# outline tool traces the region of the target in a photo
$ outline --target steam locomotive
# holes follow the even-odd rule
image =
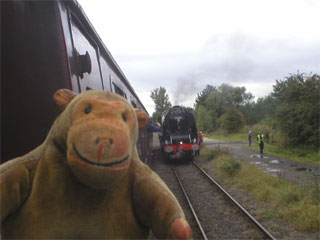
[[[160,140],[160,144],[162,149],[167,156],[171,158],[175,157],[179,157],[184,155],[189,158],[192,158],[195,152],[199,151],[200,147],[199,145],[196,124],[194,117],[192,113],[186,110],[186,108],[179,106],[173,106],[171,109],[164,111],[161,115],[159,119],[161,124]]]

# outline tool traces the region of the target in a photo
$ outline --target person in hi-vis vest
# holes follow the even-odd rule
[[[257,142],[259,145],[260,151],[260,155],[262,158],[264,146],[264,136],[260,131],[257,136]]]

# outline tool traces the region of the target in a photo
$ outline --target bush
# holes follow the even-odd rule
[[[213,150],[210,149],[205,146],[205,144],[202,144],[200,148],[201,156],[208,161],[215,159],[222,155],[226,155],[231,156],[226,150],[220,147],[220,145],[219,145]]]
[[[239,131],[244,125],[244,117],[242,113],[237,109],[232,107],[230,107],[219,119],[218,121],[221,128],[227,131],[227,133],[235,133]]]
[[[232,158],[231,157],[228,161],[224,161],[219,167],[222,171],[223,172],[229,176],[235,176],[241,168],[241,162],[237,161]]]
[[[302,145],[307,145],[316,147],[320,146],[319,140],[320,132],[319,128],[320,108],[320,100],[319,102],[320,94],[320,75],[316,74],[305,75],[307,74],[297,72],[296,74],[291,74],[283,80],[277,80],[275,85],[273,86],[274,90],[272,94],[279,102],[276,111],[276,118],[279,125],[278,126],[282,133],[282,134],[286,136],[285,141],[285,145],[293,146]]]
[[[204,146],[206,145],[204,144],[202,144],[200,148],[201,156],[203,158],[208,161],[212,160],[214,157],[214,152],[208,148]]]
[[[222,155],[227,155],[231,156],[230,153],[225,149],[220,147],[222,146],[218,145],[213,151],[213,154],[215,157],[216,158]]]

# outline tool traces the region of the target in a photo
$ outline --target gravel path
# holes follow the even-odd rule
[[[204,142],[209,149],[213,149],[219,146],[222,148],[226,148],[235,158],[251,164],[254,164],[260,168],[265,172],[273,176],[283,178],[295,184],[300,184],[307,185],[314,184],[316,180],[320,186],[320,167],[312,164],[297,163],[290,160],[276,157],[266,154],[261,158],[258,152],[244,148],[247,144],[246,142],[234,141],[224,141],[206,138],[205,137]]]

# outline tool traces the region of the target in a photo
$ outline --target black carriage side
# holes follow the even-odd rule
[[[131,85],[89,21],[81,7],[75,0],[69,1],[1,1],[1,163],[26,153],[42,143],[59,112],[52,100],[53,93],[60,88],[66,88],[78,93],[91,89],[110,91],[117,93],[123,96],[135,107],[146,110]],[[138,150],[143,161],[151,157],[151,143],[152,133],[148,134],[145,129],[139,135]]]

